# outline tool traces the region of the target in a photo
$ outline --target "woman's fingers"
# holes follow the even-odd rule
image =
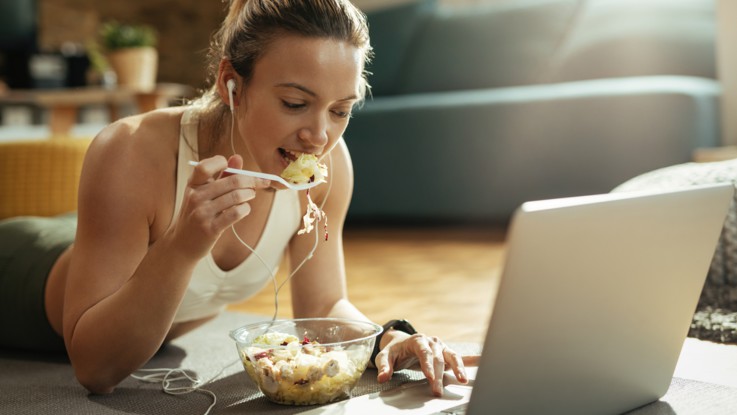
[[[201,161],[195,166],[192,174],[189,179],[188,184],[192,187],[200,186],[212,182],[215,178],[220,176],[221,172],[228,167],[228,161],[222,156],[215,156]]]
[[[246,203],[234,205],[219,212],[212,220],[212,226],[218,233],[250,214],[251,210],[250,204]]]
[[[445,360],[444,351],[446,347],[437,337],[432,337],[429,342],[432,353],[433,374],[433,378],[429,378],[431,381],[431,388],[435,396],[442,396],[443,392],[443,375],[446,364]]]
[[[462,383],[468,383],[468,378],[465,369],[465,364],[464,360],[458,353],[451,349],[445,346],[444,352],[446,364],[450,366],[454,373],[458,381]]]
[[[201,161],[195,168],[189,182],[191,190],[191,198],[194,204],[199,205],[206,204],[210,214],[219,215],[234,206],[248,202],[254,198],[256,189],[267,188],[270,184],[269,180],[255,178],[239,175],[234,175],[224,171],[227,167],[242,168],[242,160],[240,156],[235,155],[226,160],[221,156],[217,156]],[[227,213],[224,217],[238,217],[232,213]],[[242,211],[242,209],[236,209],[230,211]]]
[[[375,362],[378,372],[378,382],[381,383],[388,381],[392,377],[394,370],[394,368],[390,361],[390,357],[391,345],[384,348],[381,352],[377,354]]]
[[[217,215],[231,207],[247,203],[255,198],[256,195],[255,186],[253,187],[237,187],[229,190],[225,193],[219,196],[215,196],[210,202],[210,206],[213,212]]]
[[[184,222],[189,224],[187,233],[194,231],[205,237],[203,241],[209,241],[220,234],[225,229],[248,215],[251,211],[250,203],[256,196],[256,190],[269,187],[271,181],[239,175],[232,175],[224,171],[227,167],[242,168],[242,157],[235,155],[226,160],[222,155],[202,160],[195,168],[189,180],[182,212],[182,216],[187,218]]]
[[[446,367],[452,369],[457,379],[462,383],[469,382],[465,370],[465,361],[476,364],[479,358],[476,356],[466,359],[453,350],[449,348],[437,337],[430,337],[420,334],[416,334],[399,341],[390,343],[377,355],[376,364],[379,371],[378,378],[379,382],[388,381],[396,370],[404,369],[419,363],[420,368],[429,381],[432,392],[435,396],[442,396],[443,390],[443,375]]]
[[[462,362],[464,366],[478,366],[480,361],[481,356],[477,355],[473,355],[469,356],[462,356]]]
[[[227,159],[227,164],[229,168],[240,169],[243,167],[243,161],[241,156],[236,154],[231,156]],[[221,173],[221,177],[225,177],[235,174],[228,172],[224,171]]]
[[[256,197],[258,189],[267,188],[271,181],[238,175],[231,175],[223,171],[229,167],[242,168],[242,160],[240,156],[232,156],[227,160],[221,155],[199,161],[189,178],[177,224],[173,229],[174,238],[181,250],[191,256],[203,256],[210,250],[223,231],[246,216],[251,212],[251,201]]]

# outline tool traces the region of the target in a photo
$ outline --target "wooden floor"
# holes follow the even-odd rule
[[[344,243],[349,295],[352,302],[371,319],[380,324],[394,318],[407,318],[419,331],[438,336],[449,342],[482,342],[503,257],[505,233],[503,227],[483,226],[479,227],[410,228],[402,229],[396,227],[373,229],[348,227],[344,234]],[[229,310],[272,315],[274,310],[273,286],[269,285],[260,294],[242,303],[231,306]],[[279,317],[290,318],[291,314],[289,289],[286,285],[279,294]],[[283,265],[276,278],[282,282],[287,276]]]

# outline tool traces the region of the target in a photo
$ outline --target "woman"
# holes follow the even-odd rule
[[[364,65],[371,51],[364,16],[346,0],[234,0],[211,48],[212,89],[190,106],[159,110],[117,121],[99,133],[89,149],[81,177],[76,239],[69,219],[16,219],[2,225],[2,241],[26,253],[26,269],[6,258],[14,273],[2,271],[3,286],[24,286],[27,291],[6,295],[21,298],[36,295],[37,301],[20,301],[35,306],[36,320],[25,319],[2,337],[3,346],[65,348],[80,383],[93,393],[109,393],[124,379],[147,362],[164,343],[214,318],[227,304],[256,293],[268,282],[285,249],[293,269],[313,254],[296,272],[291,281],[294,317],[330,316],[367,320],[347,299],[341,233],[352,190],[352,170],[347,148],[342,139],[353,107],[360,102],[366,90]],[[380,339],[380,352],[375,358],[379,381],[388,381],[394,370],[418,360],[436,395],[442,394],[442,371],[449,366],[462,383],[466,381],[462,359],[438,339],[414,333],[402,324],[393,324],[401,330],[389,330]],[[285,189],[277,183],[223,172],[229,167],[279,174],[292,159],[307,152],[328,162],[328,183],[311,189],[309,194],[330,219],[330,237],[315,244],[315,238],[296,234],[309,200],[304,193]],[[4,324],[24,311],[3,309]],[[33,284],[18,284],[18,275]],[[187,163],[191,160],[200,161],[194,169]],[[255,247],[256,256],[244,246]]]

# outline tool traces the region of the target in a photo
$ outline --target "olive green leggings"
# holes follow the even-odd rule
[[[77,221],[75,213],[50,218],[32,217],[16,217],[0,221],[0,348],[8,348],[38,351],[65,351],[64,341],[51,327],[46,316],[44,294],[47,278],[54,264],[62,253],[74,240]]]

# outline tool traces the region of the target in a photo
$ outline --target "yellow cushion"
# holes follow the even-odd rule
[[[76,210],[78,187],[84,156],[91,140],[78,138],[59,138],[39,141],[17,141],[0,143],[0,219],[15,216],[29,215],[36,216],[51,216]]]

